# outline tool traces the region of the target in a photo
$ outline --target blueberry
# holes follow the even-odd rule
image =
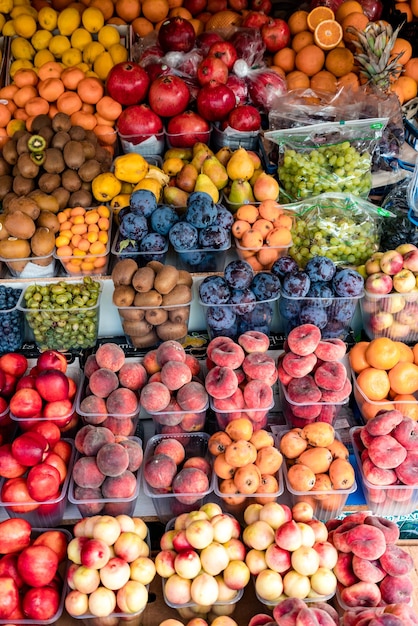
[[[141,252],[161,252],[165,250],[167,246],[167,242],[166,238],[162,235],[158,233],[150,233],[144,237],[140,243],[139,248]]]
[[[227,208],[220,204],[217,205],[217,212],[216,223],[220,225],[228,231],[230,231],[234,222],[234,218],[231,212]]]
[[[313,324],[319,328],[324,328],[328,322],[328,318],[327,313],[325,309],[321,307],[308,305],[302,305],[299,318],[301,324]]]
[[[201,301],[205,304],[225,304],[229,302],[230,294],[230,290],[224,278],[220,276],[208,276],[199,284],[199,296]]]
[[[210,195],[204,192],[194,192],[189,195],[187,202],[187,208],[185,216],[187,222],[188,222],[197,228],[202,228],[216,223],[217,214],[218,210],[216,205]]]
[[[231,261],[225,268],[224,273],[225,280],[229,286],[235,289],[244,289],[249,288],[254,277],[254,272],[250,264],[242,260]]]
[[[285,275],[297,272],[299,268],[297,263],[292,257],[288,256],[283,256],[276,260],[273,264],[271,268],[271,272],[276,275],[281,279],[283,279]]]
[[[150,220],[151,227],[153,231],[162,235],[168,235],[170,229],[173,225],[179,221],[179,217],[174,209],[169,206],[163,205],[156,208],[152,214]]]
[[[342,299],[334,298],[334,304],[332,308],[332,315],[329,316],[334,320],[338,322],[342,322],[344,324],[349,324],[355,311],[356,306],[357,302],[350,299]]]
[[[132,239],[139,242],[148,232],[148,224],[146,218],[142,215],[130,212],[123,216],[120,222],[120,232],[123,238]]]
[[[23,313],[19,311],[15,308],[22,290],[0,285],[0,353],[12,352],[21,348],[24,336],[24,326]]]
[[[332,282],[335,293],[341,297],[356,297],[362,294],[364,286],[364,281],[362,276],[355,270],[348,268],[337,271]]]
[[[251,289],[259,301],[276,299],[280,293],[280,279],[272,273],[264,271],[261,271],[256,274],[253,279],[251,285]]]
[[[240,290],[232,289],[229,303],[237,305],[233,307],[233,309],[237,315],[244,315],[253,311],[256,305],[256,297],[252,290],[248,289]]]
[[[309,259],[305,267],[305,271],[306,271],[310,278],[311,282],[322,281],[330,281],[334,276],[336,271],[336,267],[333,261],[327,257],[318,255]]]
[[[199,233],[199,243],[202,247],[216,249],[224,249],[228,246],[229,240],[229,232],[221,226],[217,224],[213,224],[201,229]]]
[[[298,325],[299,315],[302,304],[300,300],[292,300],[288,298],[279,298],[279,309],[281,316],[285,319],[290,320],[294,320],[296,325]]]
[[[309,303],[311,306],[315,306],[330,307],[334,300],[335,300],[333,291],[329,284],[325,282],[319,281],[311,283],[309,290],[306,297],[313,298],[321,298],[321,301],[318,302],[312,301]]]
[[[290,274],[286,274],[283,279],[282,284],[282,291],[286,296],[295,297],[305,297],[309,291],[310,285],[310,279],[307,273],[303,271],[299,270]]]
[[[130,205],[132,209],[139,209],[145,217],[149,217],[152,213],[157,207],[157,201],[155,195],[150,190],[141,189],[132,192],[130,198]]]
[[[212,329],[216,331],[225,331],[232,329],[236,330],[236,315],[232,307],[226,306],[209,306],[206,312],[206,319],[208,326]]]
[[[197,248],[198,238],[198,230],[192,225],[187,222],[181,221],[183,222],[178,222],[171,227],[169,233],[169,238],[171,243],[176,250],[189,250]]]

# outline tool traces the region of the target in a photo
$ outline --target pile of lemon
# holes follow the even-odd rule
[[[0,0],[0,27],[2,35],[11,37],[11,52],[12,60],[10,71],[12,78],[18,69],[27,68],[38,68],[49,62],[60,62],[65,67],[77,66],[90,75],[94,75],[104,81],[114,64],[128,60],[128,51],[121,41],[120,32],[115,25],[105,24],[103,13],[96,7],[86,7],[81,14],[76,8],[68,7],[59,12],[49,6],[42,7],[38,12],[25,0]]]

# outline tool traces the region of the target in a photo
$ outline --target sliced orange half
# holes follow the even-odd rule
[[[336,47],[341,42],[343,35],[343,31],[341,25],[334,20],[330,20],[321,21],[316,27],[314,33],[314,40],[317,46],[324,50],[330,50]]]
[[[309,12],[307,19],[307,24],[310,31],[314,32],[318,24],[326,20],[335,20],[335,15],[331,8],[324,6],[318,6]]]

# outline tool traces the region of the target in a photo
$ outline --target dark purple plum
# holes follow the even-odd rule
[[[355,300],[347,299],[341,299],[335,298],[332,309],[332,314],[329,315],[330,319],[346,324],[350,322],[354,313],[357,304]]]
[[[238,318],[239,324],[239,329],[240,333],[250,330],[255,330],[269,334],[274,312],[273,306],[268,302],[259,302],[251,312]],[[262,330],[267,328],[269,331]]]
[[[209,327],[215,331],[225,331],[229,329],[236,328],[236,315],[232,306],[209,306],[206,312],[206,320]]]
[[[289,256],[283,256],[276,260],[273,264],[271,268],[271,272],[276,275],[281,279],[283,279],[285,275],[297,272],[299,268],[296,260]]]
[[[167,236],[172,226],[179,221],[179,217],[175,210],[171,206],[161,205],[155,209],[150,218],[150,224],[153,231],[162,235]]]
[[[283,293],[287,296],[294,297],[305,297],[309,291],[310,285],[310,279],[307,273],[301,270],[299,270],[290,274],[286,274],[283,279],[282,284],[282,289]]]
[[[334,320],[329,320],[325,327],[321,330],[321,334],[323,339],[330,338],[339,338],[344,339],[347,334],[347,326],[345,323]]]
[[[176,222],[170,229],[169,234],[169,239],[171,243],[176,250],[192,250],[196,248],[198,243],[198,229],[186,221]]]
[[[213,224],[201,229],[199,232],[199,245],[205,248],[220,249],[225,249],[230,241],[230,237],[229,232],[221,226],[217,224]]]
[[[231,289],[231,295],[229,303],[237,305],[233,307],[233,309],[237,315],[245,315],[250,312],[255,308],[257,300],[255,295],[252,290],[248,289],[241,290]]]
[[[254,276],[254,272],[250,264],[242,260],[237,260],[236,261],[232,261],[225,267],[224,274],[225,280],[230,287],[236,289],[245,289],[250,287]]]
[[[358,297],[363,293],[364,285],[363,277],[355,270],[348,268],[337,271],[332,281],[334,292],[341,297]]]
[[[148,232],[148,226],[147,219],[142,215],[136,213],[130,212],[123,216],[123,217],[120,221],[120,233],[123,238],[131,239],[139,242]]]
[[[167,249],[167,239],[162,235],[158,233],[148,233],[142,240],[140,243],[139,248],[141,252],[161,252]]]
[[[260,271],[254,277],[251,284],[251,289],[255,295],[258,301],[271,300],[276,299],[280,293],[280,279],[275,275],[270,272]]]
[[[298,325],[299,315],[301,307],[301,301],[295,300],[290,299],[292,298],[279,298],[279,310],[282,317],[287,320],[293,320],[295,323],[295,325]]]
[[[150,216],[157,207],[157,200],[153,192],[145,189],[141,189],[132,192],[130,198],[130,206],[132,210],[141,211],[143,215],[147,218]]]
[[[231,212],[227,208],[220,204],[217,205],[217,212],[216,223],[220,225],[228,231],[230,231],[234,222],[234,218]]]
[[[219,276],[208,276],[199,284],[199,296],[201,301],[205,304],[212,305],[228,303],[230,298],[230,289],[223,277]]]
[[[328,318],[327,313],[325,309],[319,306],[303,305],[301,309],[299,317],[300,321],[300,324],[313,324],[319,328],[324,328],[328,322]]]
[[[311,282],[324,281],[330,281],[334,276],[336,272],[336,267],[333,261],[327,257],[318,255],[310,259],[307,263],[305,267],[305,272],[309,275]]]
[[[203,228],[216,223],[217,214],[218,210],[216,205],[210,195],[204,192],[194,192],[189,195],[187,202],[187,208],[185,216],[187,222],[188,222],[197,228]]]
[[[309,298],[320,298],[321,300],[317,302],[312,300],[309,304],[312,306],[330,307],[334,300],[334,294],[330,285],[325,282],[320,281],[311,283],[307,296]]]

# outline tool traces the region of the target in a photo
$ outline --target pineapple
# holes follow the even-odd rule
[[[392,50],[400,29],[402,25],[399,25],[394,31],[391,25],[384,21],[380,20],[378,21],[369,23],[363,32],[354,27],[348,27],[346,31],[356,36],[356,39],[352,43],[356,49],[354,56],[359,66],[360,75],[364,78],[370,86],[379,88],[385,93],[389,92],[391,82],[399,77],[402,67],[398,62],[402,52],[391,59]]]

